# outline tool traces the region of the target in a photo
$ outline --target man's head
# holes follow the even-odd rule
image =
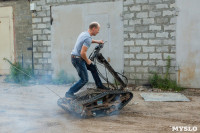
[[[91,35],[94,36],[96,36],[99,32],[100,28],[100,24],[97,22],[92,22],[89,26],[89,30]]]

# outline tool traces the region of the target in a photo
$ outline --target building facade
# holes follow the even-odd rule
[[[181,2],[173,0],[83,0],[34,0],[30,1],[22,0],[18,1],[6,1],[0,2],[0,7],[9,6],[13,7],[14,18],[16,54],[15,55],[16,60],[20,62],[22,61],[22,52],[24,59],[24,63],[31,65],[32,61],[32,52],[26,49],[33,45],[33,51],[34,71],[36,75],[45,75],[54,76],[63,69],[68,73],[78,76],[70,63],[70,52],[76,40],[76,38],[81,31],[87,30],[89,22],[94,21],[98,21],[102,24],[101,28],[100,35],[93,38],[98,39],[104,39],[108,42],[103,52],[112,65],[117,71],[125,74],[128,78],[130,84],[140,84],[147,83],[152,71],[161,74],[165,74],[166,70],[167,62],[169,55],[171,59],[170,78],[176,80],[182,84],[186,83],[188,84],[183,86],[190,86],[199,87],[198,78],[199,66],[197,60],[193,61],[193,57],[192,53],[198,53],[199,47],[194,40],[198,40],[198,37],[191,39],[194,36],[199,35],[199,30],[191,27],[194,24],[198,25],[200,21],[197,20],[198,8],[196,8],[195,3],[200,3],[196,0],[189,2],[185,0]],[[188,44],[195,47],[189,52],[187,52]],[[190,63],[184,62],[183,56],[188,59]],[[190,11],[187,5],[191,6],[195,12]],[[187,64],[193,64],[194,69],[190,68]],[[186,18],[188,13],[191,17],[188,20]],[[191,80],[195,82],[194,85],[190,84]],[[187,20],[182,25],[181,20]],[[186,33],[183,29],[188,26]],[[30,4],[33,4],[32,8],[30,12]],[[197,55],[195,55],[195,59],[197,59]],[[187,54],[182,55],[183,52]],[[185,33],[189,34],[188,37]]]

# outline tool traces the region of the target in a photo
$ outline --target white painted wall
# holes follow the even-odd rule
[[[116,2],[91,3],[89,4],[67,5],[61,6],[54,6],[52,12],[53,17],[52,34],[52,63],[54,72],[52,76],[56,76],[61,69],[65,70],[69,74],[74,76],[78,81],[78,75],[75,69],[71,63],[71,52],[75,44],[77,38],[79,34],[83,31],[87,31],[89,24],[93,21],[97,21],[100,23],[101,27],[100,33],[92,39],[102,39],[109,42],[105,44],[105,48],[101,51],[106,58],[112,59],[110,63],[116,71],[121,72],[123,71],[124,62],[123,51],[123,21],[121,17],[123,10],[123,4],[121,0]],[[93,44],[88,51],[88,56],[97,44]],[[92,76],[89,71],[89,82],[93,82]],[[105,69],[100,66],[100,70],[104,73]]]
[[[179,83],[183,86],[193,88],[200,88],[200,9],[199,4],[200,6],[200,1],[198,0],[177,0],[176,2],[179,13],[177,20],[177,30],[176,34],[177,40],[176,39],[177,49],[177,65],[179,66],[179,70],[177,74],[177,79]]]
[[[12,7],[0,7],[0,74],[9,74],[9,70],[10,66],[7,62],[3,60],[4,57],[8,59],[13,62],[14,62],[14,39],[13,18],[13,11]]]

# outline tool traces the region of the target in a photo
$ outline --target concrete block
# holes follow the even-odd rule
[[[138,33],[130,33],[130,38],[134,39],[141,38],[141,33],[136,34]]]
[[[176,30],[176,26],[174,25],[168,25],[166,26],[165,24],[164,29],[165,31],[174,30]]]
[[[172,10],[167,10],[169,11],[163,11],[163,16],[171,16],[176,14],[176,11],[174,10],[170,11]]]
[[[42,21],[42,19],[40,18],[32,18],[32,23],[41,23]]]
[[[125,46],[124,49],[124,53],[129,53],[129,47]]]
[[[157,18],[156,20],[158,24],[165,24],[169,22],[169,19],[167,18]]]
[[[130,47],[130,52],[133,53],[141,52],[141,47],[137,47],[133,46],[135,47]]]
[[[130,72],[128,73],[135,72],[135,68],[133,67],[124,67],[124,72]]]
[[[142,62],[139,60],[131,60],[130,62],[130,66],[141,66]]]
[[[136,59],[148,59],[148,54],[136,54]]]
[[[167,62],[163,60],[156,60],[156,66],[166,66],[167,64]]]
[[[162,54],[160,53],[151,53],[153,54],[149,54],[150,59],[162,59]]]
[[[125,5],[130,5],[134,4],[134,0],[127,0],[123,2],[124,5],[127,6]]]
[[[141,4],[148,3],[148,0],[136,0],[137,5],[138,4]]]
[[[144,46],[142,47],[143,51],[144,52],[155,52],[155,47]]]
[[[143,61],[143,66],[155,66],[155,61]]]
[[[128,20],[133,18],[134,17],[134,13],[126,13],[125,15],[124,13],[124,17],[125,21],[127,18]]]
[[[146,40],[136,40],[136,45],[147,45],[148,43],[148,41]]]
[[[171,39],[165,39],[163,43],[165,45],[175,45],[175,40]]]
[[[138,19],[134,20],[129,20],[129,25],[132,25],[141,24],[141,19]]]
[[[48,59],[46,59],[40,58],[42,59],[38,59],[38,63],[39,63],[43,64],[48,63]]]
[[[175,59],[176,58],[176,54],[174,53],[164,53],[164,59],[166,59],[168,58],[169,55],[171,59]]]
[[[124,24],[125,26],[128,25],[128,20],[124,20]]]
[[[167,32],[158,32],[157,34],[156,32],[156,37],[164,38],[168,38],[169,37],[169,33]]]
[[[146,24],[144,25],[149,24],[154,24],[155,22],[154,23],[154,18],[144,18],[143,20],[143,24]]]
[[[42,40],[47,40],[47,36],[45,35],[38,35],[38,40],[44,41]]]
[[[134,58],[134,54],[124,54],[124,58],[127,59],[133,59]]]
[[[157,4],[156,7],[158,9],[168,8],[168,4]]]
[[[149,28],[149,30],[156,31],[160,31],[161,30],[161,26],[154,25],[150,25]]]
[[[43,53],[43,57],[46,58],[51,58],[51,53]]]
[[[139,18],[147,18],[148,16],[148,12],[140,12],[136,14],[136,17]]]
[[[134,27],[135,26],[128,26],[130,27],[125,27],[124,30],[126,32],[133,32],[135,30]]]
[[[44,17],[43,20],[43,22],[50,22],[50,17]]]
[[[34,54],[34,58],[41,58],[42,57],[42,53],[34,53],[33,56]]]
[[[155,34],[153,33],[142,33],[143,38],[155,38]]]
[[[43,44],[43,42],[41,41],[33,41],[33,45],[36,46],[42,46]]]
[[[133,46],[135,44],[134,41],[125,41],[124,44],[124,46]]]
[[[167,46],[158,46],[160,47],[156,47],[156,52],[169,52],[169,47]]]
[[[163,1],[161,0],[149,0],[149,3],[161,3]]]
[[[128,7],[123,7],[123,11],[126,12],[128,11]]]
[[[170,22],[171,24],[175,24],[177,20],[176,17],[172,17],[171,19],[170,17]]]
[[[37,17],[46,17],[47,16],[46,11],[41,11],[37,12]]]
[[[132,73],[130,75],[130,79],[142,79],[142,74],[138,74]]]
[[[130,11],[141,11],[141,6],[139,5],[135,5],[130,7]]]
[[[51,34],[51,31],[48,29],[44,29],[43,32],[43,34]]]
[[[43,45],[46,46],[51,46],[51,41],[43,41]]]
[[[42,34],[42,30],[33,30],[33,35],[40,34]]]
[[[150,67],[152,66],[149,67],[149,72],[156,72],[161,74],[163,71],[163,67],[157,66]]]
[[[142,10],[144,11],[145,10],[149,10],[150,11],[154,9],[155,7],[155,5],[142,5]]]
[[[149,26],[136,26],[136,30],[135,28],[136,32],[147,32],[149,28]]]
[[[38,24],[37,27],[38,28],[40,29],[48,27],[45,25],[47,24]]]
[[[45,47],[37,47],[39,53],[40,52],[46,52],[47,50],[47,48]]]
[[[161,45],[162,43],[162,41],[158,39],[154,40],[149,40],[149,44],[152,45]]]
[[[34,64],[34,69],[43,69],[42,65],[40,64],[36,64],[35,66]]]
[[[148,67],[136,67],[136,72],[141,73],[139,72],[144,73],[148,72]]]
[[[161,12],[159,11],[154,12],[156,11],[150,11],[149,13],[149,17],[154,17],[152,18],[156,17],[161,16]]]

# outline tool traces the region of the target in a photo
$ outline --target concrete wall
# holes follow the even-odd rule
[[[199,10],[200,1],[198,0],[189,0],[191,1],[185,0],[177,0],[177,5],[179,12],[179,14],[177,20],[177,28],[176,32],[177,38],[177,65],[179,66],[179,70],[177,74],[177,79],[178,81],[182,86],[194,88],[200,88],[200,37],[200,8]]]
[[[123,14],[122,14],[124,22],[124,73],[128,78],[130,83],[135,83],[139,84],[146,83],[151,71],[155,71],[161,73],[161,74],[165,73],[166,65],[166,60],[169,55],[172,59],[172,66],[170,72],[170,76],[174,79],[176,78],[175,71],[175,53],[176,55],[175,39],[176,17],[175,0],[124,0],[123,3]],[[35,72],[40,75],[52,75],[53,69],[52,70],[51,49],[51,36],[50,13],[50,5],[61,5],[78,4],[96,2],[102,2],[115,1],[113,0],[89,0],[85,1],[81,0],[45,0],[33,1],[36,3],[37,7],[36,13],[33,14],[33,22],[32,26],[33,30],[34,48]]]
[[[100,33],[92,37],[94,39],[103,39],[106,43],[101,51],[103,55],[109,62],[116,71],[122,73],[124,69],[124,61],[123,63],[124,58],[123,36],[123,20],[121,15],[123,12],[123,4],[121,0],[117,2],[109,2],[101,3],[103,2],[72,5],[68,5],[56,6],[52,7],[52,11],[53,23],[51,27],[51,45],[52,49],[51,56],[52,57],[53,77],[57,76],[57,74],[62,70],[64,70],[68,73],[66,74],[73,75],[78,81],[79,77],[76,70],[72,65],[70,56],[73,49],[78,36],[82,32],[88,30],[89,24],[93,21],[99,22],[101,26]],[[88,49],[87,56],[89,56],[98,44],[92,44],[90,48]],[[98,64],[96,64],[100,72],[104,75],[106,75],[105,68]],[[90,72],[89,73],[89,83],[94,81]],[[113,82],[114,80],[110,73],[108,75],[109,81]]]
[[[14,1],[0,2],[0,7],[11,6],[13,7],[14,19],[14,24],[15,48],[15,57],[17,61],[21,62],[21,56],[23,52],[24,60],[24,64],[25,66],[29,65],[30,66],[32,62],[32,52],[27,50],[28,47],[32,47],[32,18],[31,13],[29,7],[29,2],[26,0],[17,0],[19,1]]]
[[[126,74],[131,82],[140,84],[144,83],[148,80],[151,70],[162,74],[165,73],[166,67],[166,60],[169,55],[172,59],[172,63],[171,61],[172,66],[170,72],[171,78],[175,78],[175,55],[176,51],[175,42],[175,33],[176,23],[175,19],[176,15],[175,6],[175,0],[128,0],[124,2],[124,25],[125,29],[124,34],[124,38],[125,56],[124,54],[125,62],[125,70]]]

